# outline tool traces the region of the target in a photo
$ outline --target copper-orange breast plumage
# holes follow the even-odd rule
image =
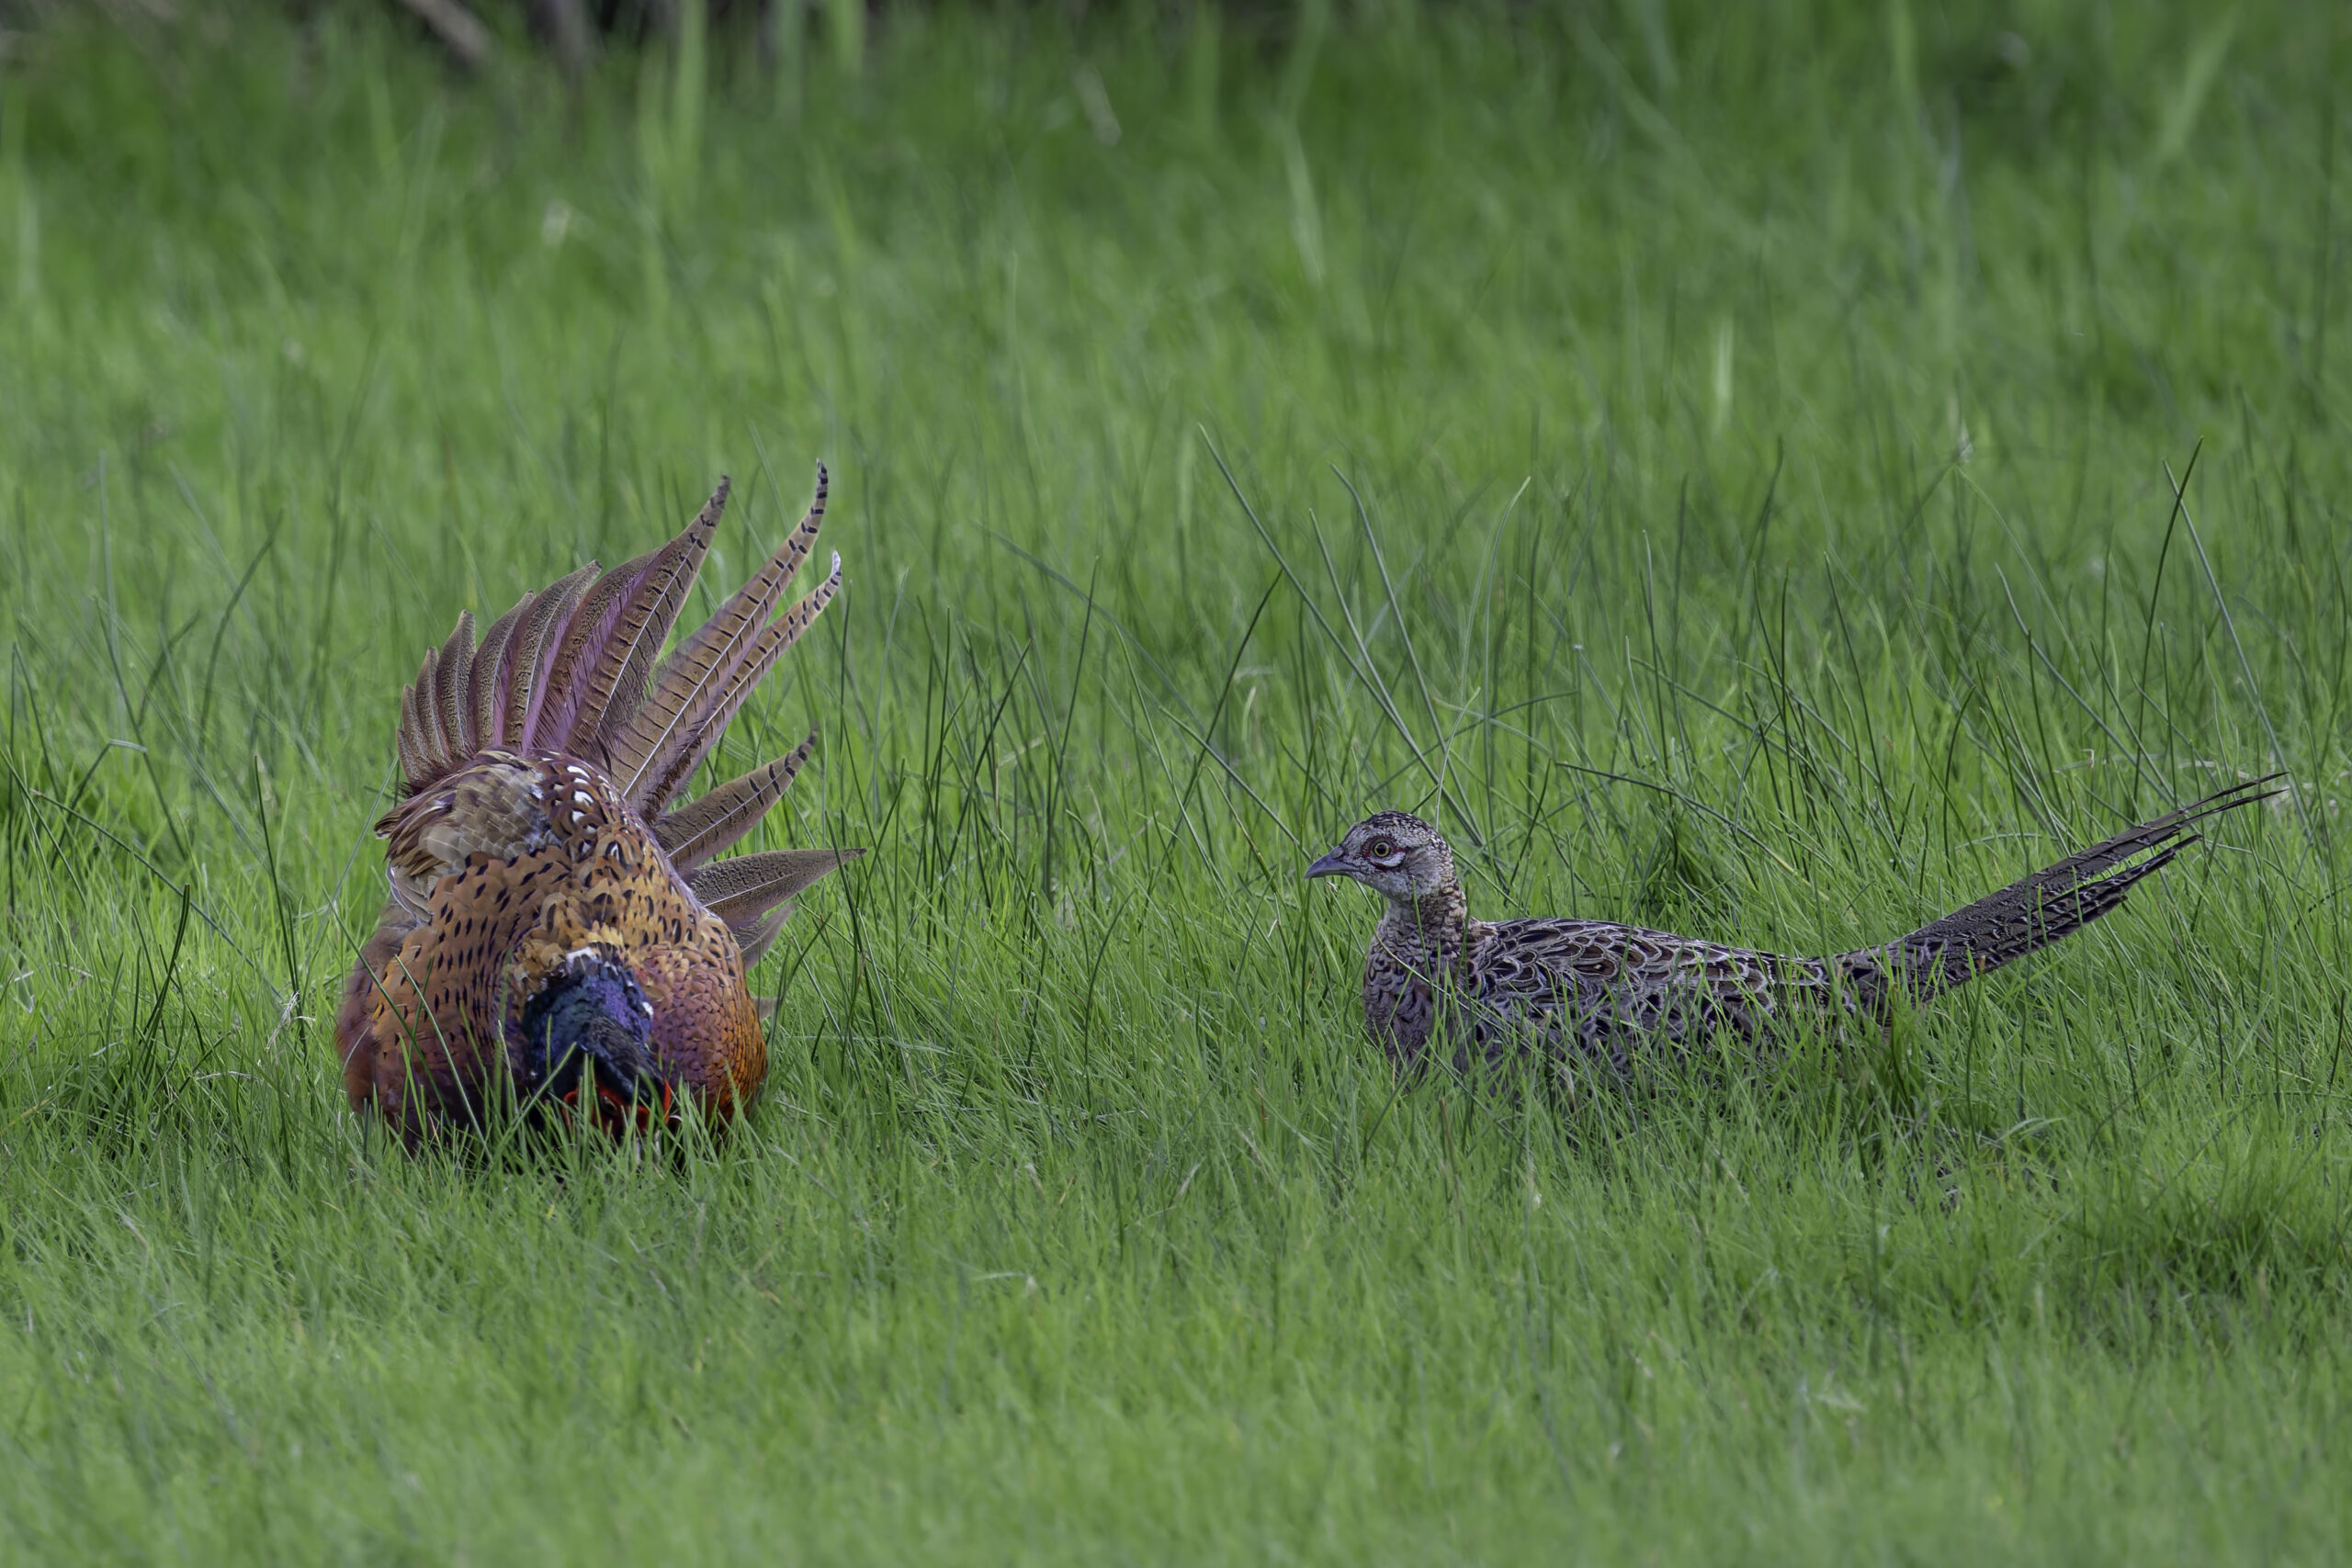
[[[614,1130],[674,1113],[686,1100],[723,1121],[756,1094],[766,1074],[766,1046],[744,977],[789,913],[791,897],[861,851],[786,850],[716,861],[780,799],[811,750],[814,735],[792,752],[683,805],[673,804],[743,701],[837,592],[841,562],[811,593],[783,608],[785,588],[814,544],[827,497],[822,468],[808,513],[759,571],[665,658],[659,657],[711,542],[729,492],[726,481],[677,539],[608,573],[592,564],[518,603],[476,644],[469,614],[403,694],[398,737],[405,798],[376,825],[387,840],[390,898],[345,987],[336,1030],[353,1105],[380,1112],[410,1140],[450,1124],[475,1125],[495,1105],[564,1102]]]

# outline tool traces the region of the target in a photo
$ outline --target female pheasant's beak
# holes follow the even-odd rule
[[[1309,879],[1331,876],[1352,875],[1352,868],[1348,862],[1342,847],[1328,852],[1311,863],[1305,874]]]

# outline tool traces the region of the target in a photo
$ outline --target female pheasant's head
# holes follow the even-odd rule
[[[1452,850],[1431,825],[1408,813],[1387,811],[1374,815],[1351,828],[1337,847],[1312,863],[1306,873],[1307,877],[1340,876],[1353,878],[1393,902],[1414,901],[1456,886]]]

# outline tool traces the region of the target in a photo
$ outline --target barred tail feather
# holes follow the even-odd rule
[[[654,821],[653,833],[678,867],[690,870],[706,863],[739,840],[765,816],[790,785],[812,750],[818,737],[813,731],[793,752],[705,793],[692,803]]]
[[[724,733],[732,717],[785,652],[794,646],[842,585],[839,554],[834,555],[828,579],[784,615],[762,628],[734,662],[724,682],[712,682],[695,702],[701,717],[663,750],[667,760],[659,771],[642,774],[632,800],[648,810],[660,810],[681,790]]]
[[[767,852],[709,863],[688,874],[685,879],[697,897],[736,932],[740,942],[748,936],[756,936],[763,921],[783,903],[849,861],[863,855],[864,850],[805,849]]]
[[[416,686],[412,684],[403,688],[401,700],[401,716],[396,730],[396,744],[406,790],[412,794],[423,788],[437,773],[426,755],[416,700]]]
[[[537,721],[523,735],[524,747],[540,752],[571,752],[576,732],[593,728],[596,714],[587,713],[588,724],[580,723],[590,703],[593,674],[605,649],[615,636],[636,587],[652,570],[659,550],[638,557],[601,575],[591,584],[555,640],[556,652],[545,679]]]
[[[812,502],[802,520],[768,560],[665,660],[660,657],[707,555],[730,491],[725,478],[684,531],[665,545],[607,572],[592,562],[539,592],[525,595],[476,642],[471,613],[462,614],[446,643],[426,652],[414,682],[403,691],[396,741],[407,795],[424,791],[486,750],[579,756],[602,765],[687,867],[700,864],[748,832],[788,785],[809,752],[808,745],[664,818],[662,813],[700,765],[750,694],[831,600],[841,584],[840,560],[816,591],[777,615],[786,586],[810,552],[825,513],[829,479],[820,464]]]
[[[470,612],[461,612],[450,636],[440,650],[434,689],[434,700],[438,715],[445,760],[453,767],[474,752],[476,746],[469,723],[470,709],[466,698],[474,656],[474,622]]]
[[[742,966],[747,974],[756,965],[771,946],[793,910],[794,904],[788,898],[748,928],[736,931]]]
[[[605,732],[621,730],[644,696],[647,678],[696,576],[728,499],[730,483],[725,478],[689,526],[671,542],[605,574],[590,589],[565,630],[536,744],[605,762]]]
[[[478,749],[494,749],[503,745],[506,677],[511,667],[515,632],[537,595],[526,594],[489,627],[476,651],[470,674],[469,696]]]
[[[509,677],[505,739],[508,747],[518,751],[527,749],[551,683],[552,669],[565,627],[602,569],[593,560],[542,591],[516,633],[515,655]]]
[[[438,648],[427,650],[416,682],[414,705],[418,746],[429,767],[437,772],[445,769],[447,748],[441,728],[437,690],[440,657]]]
[[[748,663],[757,659],[772,630],[768,620],[790,579],[812,548],[824,517],[830,479],[820,464],[813,498],[805,516],[770,559],[701,626],[686,637],[655,673],[652,688],[607,748],[611,773],[626,796],[650,816],[663,809],[720,734],[734,710],[725,701]],[[820,592],[828,598],[838,581],[838,557],[832,583]]]
[[[711,618],[686,637],[662,668],[658,679],[665,685],[682,671],[699,681],[696,666],[705,664],[713,649],[739,644],[772,611],[786,583],[813,547],[814,541],[823,524],[829,498],[829,473],[821,463],[818,464],[813,494],[801,520],[763,568],[728,600]]]
[[[602,760],[616,739],[626,732],[645,697],[660,653],[696,580],[729,498],[731,483],[725,476],[689,527],[657,555],[650,570],[631,595],[593,674],[586,702],[574,731],[575,749],[592,744]]]
[[[2201,836],[2193,829],[2218,815],[2275,796],[2284,774],[2274,774],[2233,786],[2082,851],[1888,944],[1842,956],[1838,965],[1867,990],[1883,990],[1887,978],[1899,980],[1920,1000],[2041,950],[2119,908],[2132,887],[2167,864]]]

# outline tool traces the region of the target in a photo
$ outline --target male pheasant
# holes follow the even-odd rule
[[[346,986],[335,1030],[354,1108],[378,1111],[410,1142],[453,1125],[480,1126],[494,1106],[560,1103],[612,1132],[673,1116],[687,1099],[715,1122],[743,1108],[765,1077],[766,1046],[745,977],[790,910],[789,898],[861,851],[791,850],[713,860],[754,826],[791,784],[817,739],[684,805],[675,800],[745,699],[839,591],[840,556],[823,583],[779,614],[786,584],[815,543],[828,489],[821,466],[808,513],[763,567],[665,659],[658,655],[689,594],[729,496],[727,480],[676,539],[607,573],[590,564],[514,604],[476,645],[469,613],[403,694],[397,739],[405,797],[375,825],[387,840],[390,900]]]
[[[1531,1046],[1570,1066],[1571,1056],[1628,1077],[1644,1044],[1677,1047],[1713,1036],[1760,1045],[1797,1017],[1856,1016],[1885,1024],[1899,991],[1918,1001],[2046,947],[2120,906],[2128,891],[2195,841],[2198,822],[2273,795],[2275,776],[2237,785],[2109,839],[1884,945],[1819,959],[1759,953],[1620,924],[1548,918],[1487,922],[1470,919],[1449,845],[1429,823],[1403,812],[1381,812],[1358,824],[1306,874],[1357,879],[1387,900],[1369,948],[1362,986],[1368,1031],[1402,1072],[1419,1067],[1435,1043],[1449,1049],[1456,1069],[1500,1062]]]

